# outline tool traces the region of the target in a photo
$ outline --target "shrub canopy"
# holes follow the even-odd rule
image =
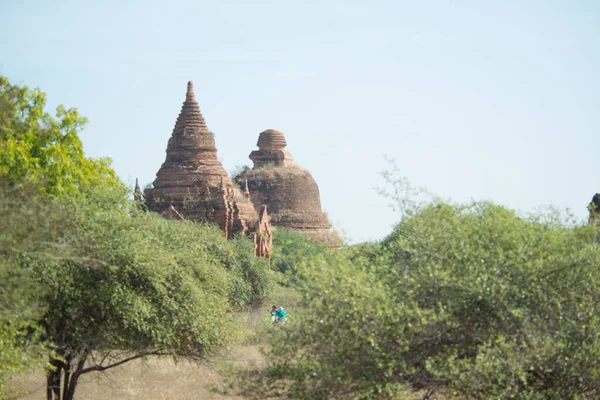
[[[296,316],[293,329],[282,330],[275,338],[268,356],[267,371],[246,382],[257,396],[276,393],[292,398],[389,398],[401,395],[406,399],[423,390],[440,393],[449,398],[591,399],[600,396],[600,274],[600,248],[595,240],[596,227],[564,223],[559,215],[550,213],[521,217],[511,210],[486,202],[458,206],[436,201],[409,214],[379,246],[370,246],[365,257],[341,254],[326,260],[318,257],[306,260],[299,272],[307,282],[304,312]]]

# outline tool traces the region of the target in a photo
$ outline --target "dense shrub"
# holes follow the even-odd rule
[[[287,398],[411,398],[419,391],[436,392],[448,398],[590,399],[600,397],[600,327],[600,248],[594,241],[595,227],[566,223],[558,216],[551,214],[520,217],[510,210],[485,202],[462,206],[438,202],[418,209],[406,216],[390,237],[381,243],[381,254],[349,260],[342,254],[326,259],[312,258],[299,267],[300,274],[308,281],[304,312],[296,316],[294,328],[284,330],[277,335],[268,354],[269,365],[265,371],[247,377],[246,386],[257,397],[276,394]]]
[[[287,275],[288,277],[287,285],[297,285],[301,283],[303,279],[299,274],[298,266],[316,257],[326,257],[327,253],[324,247],[308,239],[303,235],[278,227],[273,227],[273,247],[271,259],[271,267],[275,270]]]

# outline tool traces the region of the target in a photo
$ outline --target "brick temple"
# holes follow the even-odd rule
[[[221,228],[228,239],[236,234],[249,235],[268,229],[270,236],[270,227],[266,209],[261,211],[261,219],[247,195],[242,194],[239,188],[233,184],[222,165],[217,158],[217,151],[213,135],[209,130],[196,101],[192,81],[187,86],[186,97],[166,149],[166,159],[158,171],[152,187],[144,191],[144,201],[148,209],[170,219],[186,219],[202,222],[214,222]],[[263,247],[256,253],[265,252],[264,243],[255,243],[255,247]]]
[[[217,151],[214,138],[207,125],[195,97],[193,83],[189,81],[185,99],[166,148],[166,158],[157,173],[152,188],[144,190],[143,199],[148,209],[170,219],[181,219],[217,223],[228,239],[237,234],[254,236],[255,253],[260,256],[268,256],[272,239],[271,224],[300,233],[315,241],[331,246],[338,246],[342,243],[338,236],[331,233],[331,227],[326,214],[322,211],[318,186],[309,172],[295,165],[291,155],[286,149],[287,143],[283,132],[271,129],[260,133],[257,144],[258,148],[249,155],[255,167],[246,171],[242,187],[234,184],[217,158]],[[139,201],[142,195],[136,180],[135,198]]]

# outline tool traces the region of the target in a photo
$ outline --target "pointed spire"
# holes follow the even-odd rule
[[[205,121],[202,115],[195,97],[193,82],[189,81],[187,84],[186,98],[184,102],[174,128],[173,135],[186,135],[205,134],[210,135]]]
[[[224,180],[222,175],[221,178],[219,189],[220,192],[224,192]]]
[[[250,194],[248,186],[248,181],[249,180],[245,179],[245,187],[244,194],[246,198],[249,198],[250,196]]]
[[[141,192],[138,179],[136,176],[136,181],[134,191],[134,200],[137,201],[141,201]]]

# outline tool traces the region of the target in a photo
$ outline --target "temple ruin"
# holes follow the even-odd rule
[[[233,183],[218,160],[214,137],[208,128],[196,100],[192,82],[188,82],[186,97],[166,149],[166,159],[158,171],[152,187],[145,190],[143,196],[147,208],[169,219],[185,219],[203,222],[214,222],[223,230],[226,237],[231,238],[234,234],[253,235],[256,255],[266,257],[270,255],[272,239],[271,223],[300,233],[315,241],[331,246],[339,246],[342,242],[337,236],[331,233],[327,215],[322,211],[318,186],[309,172],[294,164],[292,156],[285,148],[287,144],[284,133],[271,129],[260,133],[257,145],[259,149],[251,153],[250,158],[254,164],[254,168],[245,172],[245,179],[241,187]],[[141,195],[137,179],[134,199],[139,200]]]
[[[288,145],[284,134],[277,130],[269,129],[260,133],[257,144],[259,149],[252,152],[249,157],[253,162],[254,168],[245,172],[245,183],[252,202],[257,210],[265,204],[268,208],[272,224],[302,234],[310,239],[326,245],[336,247],[341,244],[340,238],[331,232],[331,227],[326,214],[322,211],[319,190],[318,186],[311,174],[293,163],[293,156],[284,148]]]
[[[243,196],[238,188],[232,183],[222,165],[218,160],[214,137],[207,127],[195,97],[192,81],[188,82],[186,97],[166,149],[166,159],[158,171],[152,187],[144,191],[144,200],[148,209],[171,219],[186,219],[203,222],[214,222],[223,230],[227,238],[231,238],[235,234],[247,235],[255,231],[259,222],[258,215],[248,198]]]

